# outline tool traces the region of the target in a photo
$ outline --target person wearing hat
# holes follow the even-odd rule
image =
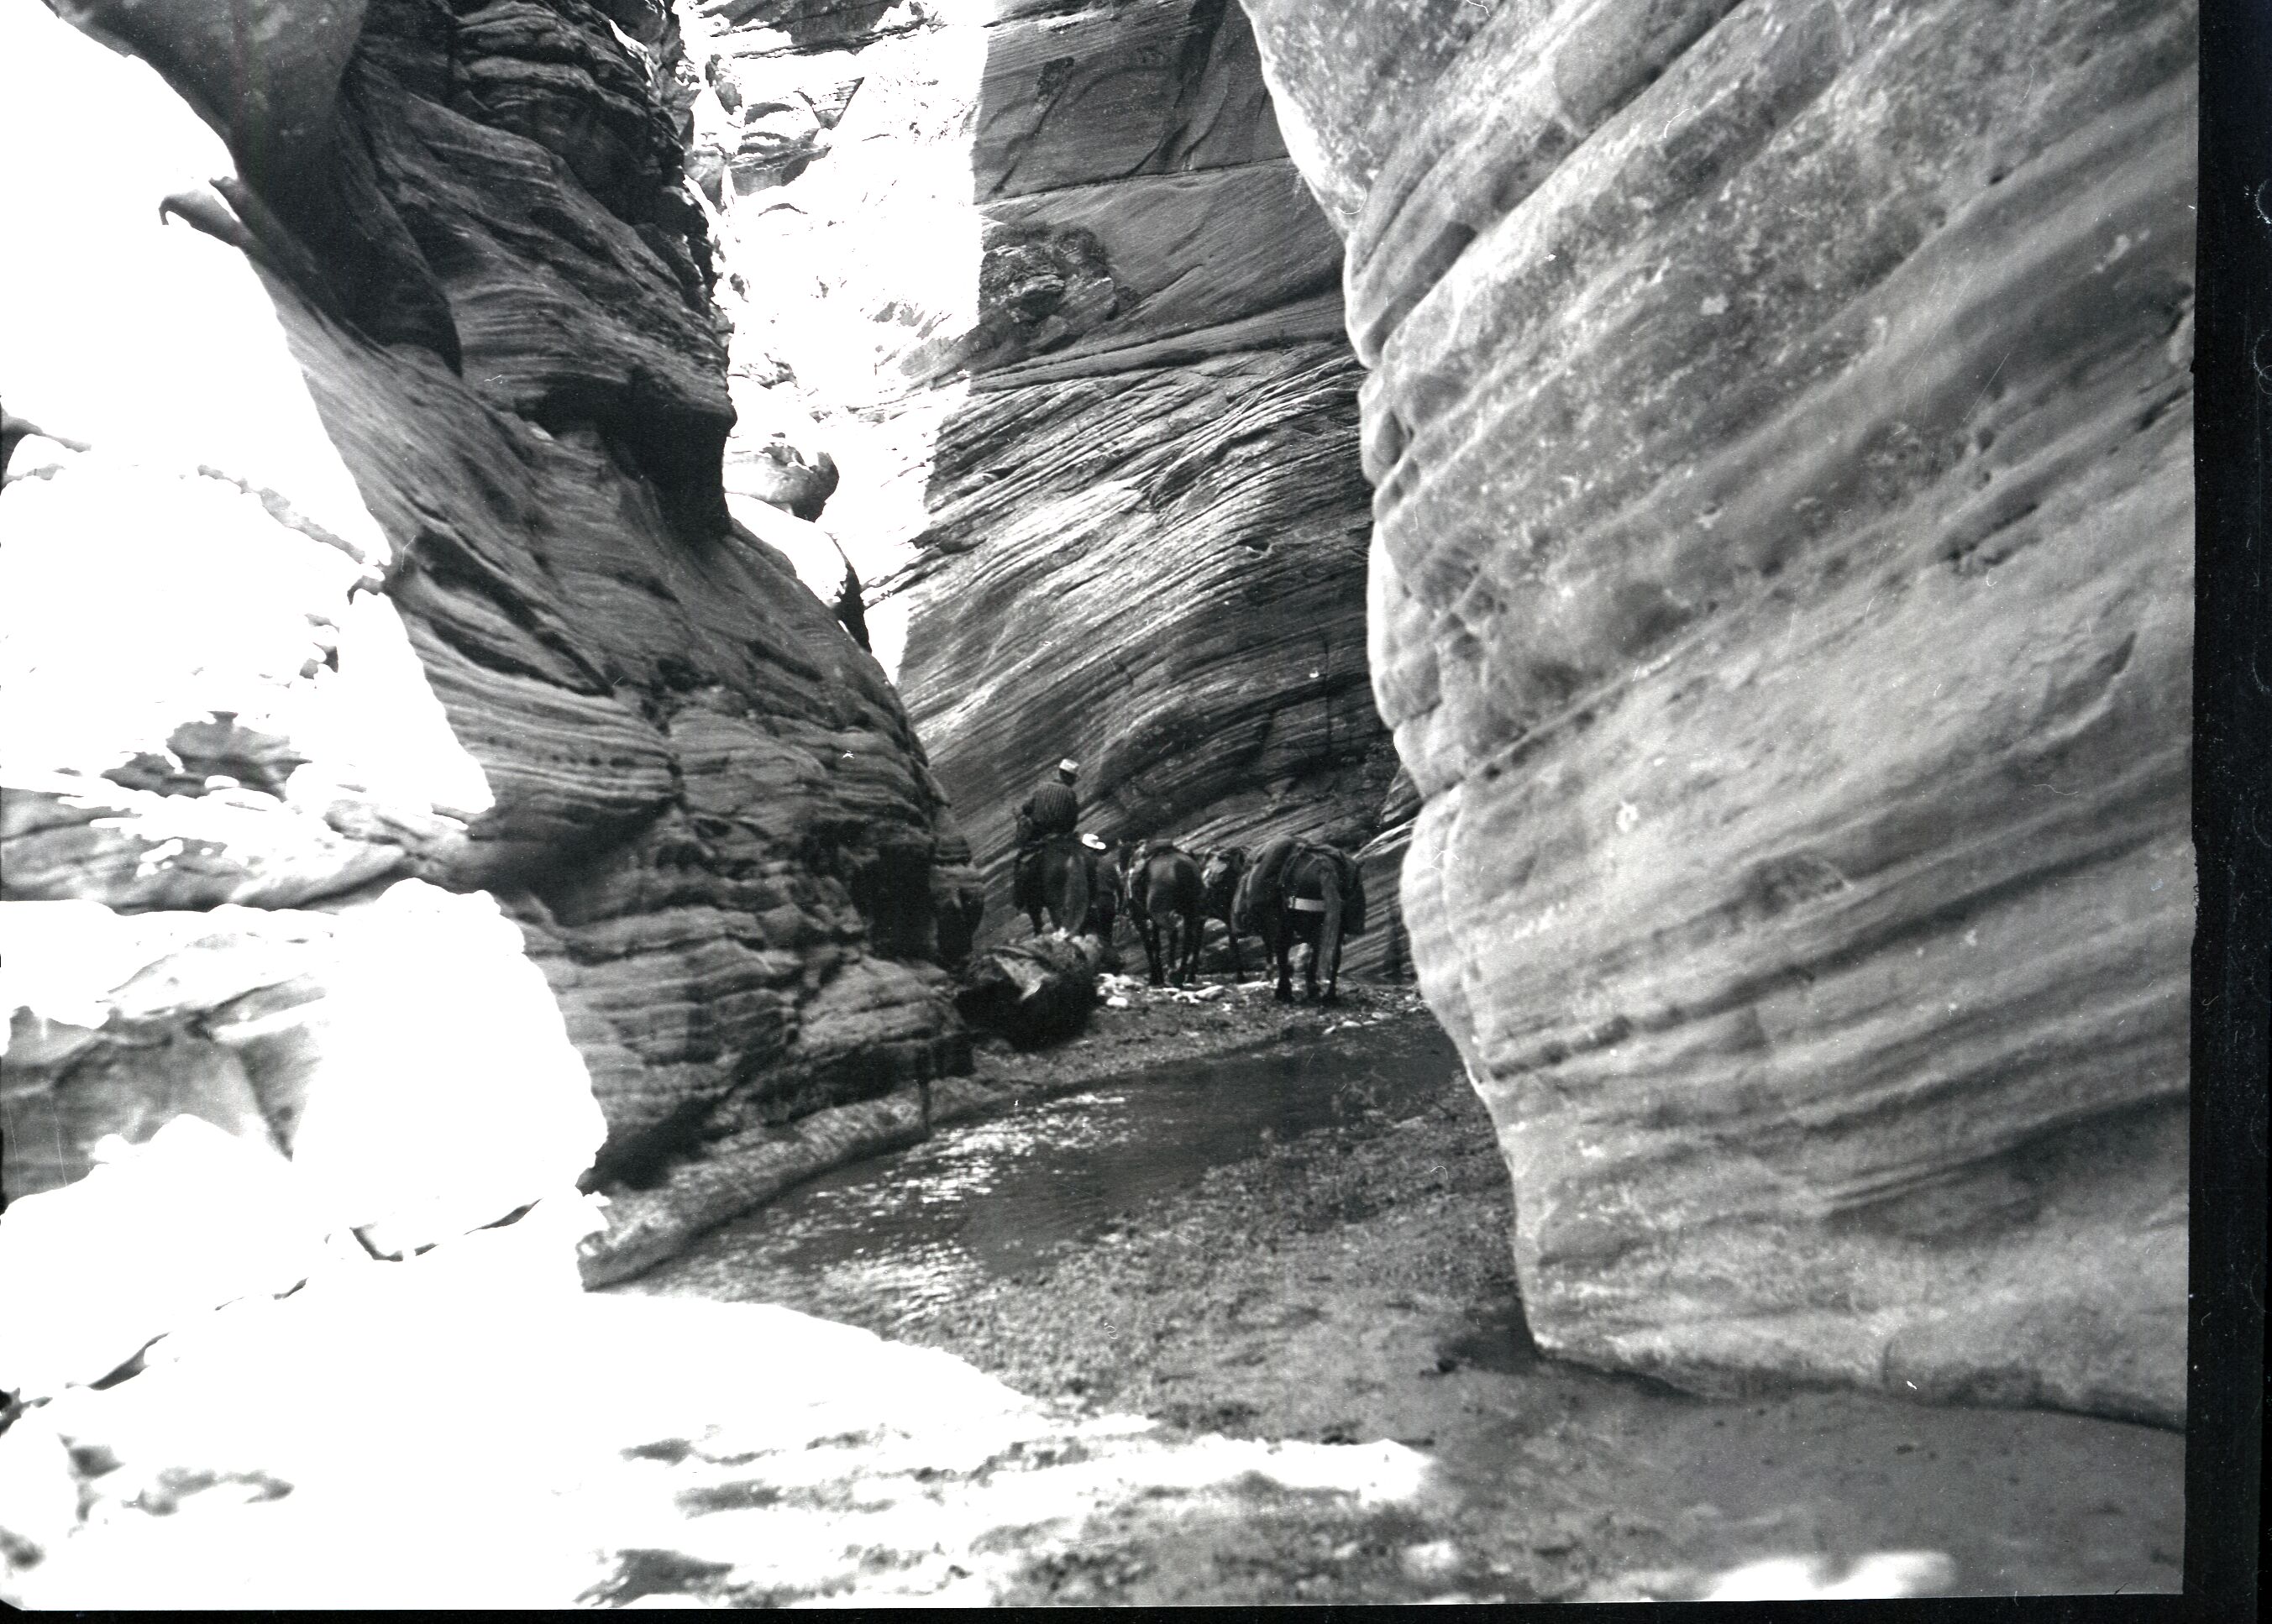
[[[1070,757],[1059,762],[1056,777],[1040,786],[1017,811],[1018,853],[1013,869],[1013,898],[1016,905],[1037,923],[1043,906],[1041,858],[1045,843],[1052,838],[1073,836],[1079,824],[1079,803],[1074,786],[1079,764]]]
[[[1094,832],[1082,832],[1079,837],[1087,867],[1090,903],[1086,933],[1095,936],[1105,945],[1108,963],[1117,962],[1110,955],[1116,922],[1122,907],[1119,871],[1110,846]]]

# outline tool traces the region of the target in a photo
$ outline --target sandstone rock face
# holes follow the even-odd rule
[[[74,15],[149,62],[116,56],[34,7],[8,13],[9,211],[42,245],[5,264],[0,390],[26,433],[6,471],[5,870],[11,965],[50,954],[63,909],[104,909],[124,935],[80,964],[84,982],[41,995],[80,1010],[68,1033],[21,1001],[9,1069],[10,1198],[78,1178],[102,1134],[138,1140],[183,1111],[303,1158],[335,1096],[363,1102],[327,1142],[370,1187],[355,1203],[407,1244],[504,1217],[589,1166],[646,1245],[730,1215],[730,1179],[678,1203],[672,1172],[715,1143],[750,1144],[799,1114],[957,1066],[964,1049],[932,924],[933,853],[966,853],[886,676],[771,548],[727,518],[718,464],[733,416],[700,202],[680,183],[676,36],[663,11],[552,4],[253,7],[254,24],[295,42],[291,98],[243,103],[194,7],[85,2]],[[427,1137],[431,1176],[396,1155]]]
[[[723,0],[689,22],[689,59],[705,62],[690,166],[714,205],[740,424],[729,451],[729,493],[781,502],[786,468],[830,454],[841,474],[811,545],[791,550],[808,585],[833,595],[848,555],[869,585],[867,621],[966,829],[992,900],[987,934],[1007,928],[1012,809],[1061,756],[1082,761],[1087,823],[1105,837],[1170,837],[1199,849],[1297,831],[1357,848],[1379,834],[1397,766],[1369,690],[1363,625],[1368,496],[1356,446],[1356,368],[1342,331],[1339,242],[1285,150],[1243,14],[1211,0],[780,7]],[[1394,927],[1365,940],[1364,968],[1392,950]]]
[[[1424,805],[1402,869],[1414,961],[1497,1119],[1518,1196],[1517,1252],[1532,1329],[1553,1352],[1700,1385],[1790,1374],[1931,1396],[2050,1404],[2175,1424],[2184,1400],[2191,481],[2188,464],[2194,21],[2189,6],[1638,4],[1627,0],[1248,0],[1291,151],[1348,232],[1349,327],[1363,361],[1365,467],[1375,483],[1371,632],[1373,689]]]

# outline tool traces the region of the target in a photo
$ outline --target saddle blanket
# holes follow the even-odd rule
[[[1290,899],[1288,905],[1291,910],[1306,913],[1323,913],[1326,910],[1323,898],[1297,898]]]

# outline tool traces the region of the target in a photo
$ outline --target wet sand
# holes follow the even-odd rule
[[[1070,1232],[990,1248],[942,1291],[920,1288],[936,1271],[902,1239],[797,1254],[785,1238],[858,1223],[863,1181],[884,1191],[968,1175],[969,1164],[935,1146],[841,1173],[835,1217],[786,1201],[631,1290],[777,1301],[954,1353],[1020,1390],[1086,1413],[1136,1412],[1190,1432],[1334,1443],[1396,1440],[1430,1458],[1427,1494],[1394,1513],[1328,1517],[1309,1506],[1177,1531],[1140,1519],[1093,1530],[1073,1556],[1036,1561],[1009,1600],[1126,1603],[1394,1600],[1425,1594],[1513,1600],[1699,1597],[1748,1565],[1784,1559],[1814,1566],[1750,1576],[1784,1594],[1851,1579],[1864,1590],[1968,1594],[2175,1590],[2180,1578],[2183,1437],[2152,1428],[2039,1412],[1939,1409],[1842,1392],[1785,1392],[1732,1403],[1542,1359],[1524,1326],[1509,1253],[1510,1191],[1481,1105],[1450,1063],[1432,1068],[1433,1086],[1387,1099],[1376,1078],[1346,1088],[1326,1119],[1289,1136],[1268,1135],[1170,1188],[1102,1203]],[[1196,1064],[1244,1014],[1165,1001],[1132,1011],[1102,1011],[1093,1079],[1146,1049]],[[1354,1018],[1377,1028],[1408,1019],[1403,989],[1364,989],[1344,1012],[1253,1010],[1306,1047],[1313,1032]],[[1043,1091],[1050,1055],[1015,1056]],[[948,1129],[948,1136],[1009,1131],[999,1122]],[[1344,1031],[1313,1039],[1321,1047],[1370,1036]],[[1099,1095],[1142,1090],[1125,1079]]]

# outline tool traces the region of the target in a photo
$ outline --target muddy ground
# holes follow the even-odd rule
[[[1512,1197],[1485,1113],[1454,1066],[1436,1094],[1397,1119],[1354,1097],[1332,1125],[1229,1165],[917,1315],[848,1290],[766,1280],[765,1298],[954,1353],[1020,1390],[1082,1413],[1138,1412],[1188,1433],[1334,1443],[1396,1440],[1429,1458],[1428,1493],[1394,1511],[1328,1511],[1309,1499],[1179,1528],[1140,1515],[1102,1520],[1073,1549],[1030,1564],[1005,1601],[1142,1604],[1446,1598],[1609,1599],[1706,1595],[1738,1568],[1772,1592],[1992,1593],[2176,1590],[2180,1577],[2183,1438],[2150,1428],[2037,1412],[1933,1409],[1847,1393],[1779,1393],[1737,1404],[1542,1359],[1525,1325],[1507,1243]],[[982,1051],[979,1075],[1039,1097],[1160,1065],[1265,1044],[1332,1044],[1348,1024],[1427,1020],[1409,988],[1344,987],[1341,1009],[1281,1008],[1257,988],[1180,998],[1116,985],[1129,1008],[1100,1009],[1087,1038],[1050,1052]],[[716,1280],[705,1294],[744,1294]]]
[[[1100,979],[1100,1002],[1083,1033],[1065,1042],[1021,1051],[998,1037],[979,1036],[974,1046],[974,1076],[1038,1099],[1180,1062],[1207,1059],[1274,1046],[1325,1040],[1353,1025],[1433,1022],[1417,992],[1409,986],[1342,983],[1334,1004],[1314,1003],[1303,997],[1297,971],[1295,1002],[1279,1004],[1270,985],[1252,975],[1236,981],[1227,974],[1204,975],[1187,988],[1148,986],[1140,950],[1122,955],[1122,968]]]

